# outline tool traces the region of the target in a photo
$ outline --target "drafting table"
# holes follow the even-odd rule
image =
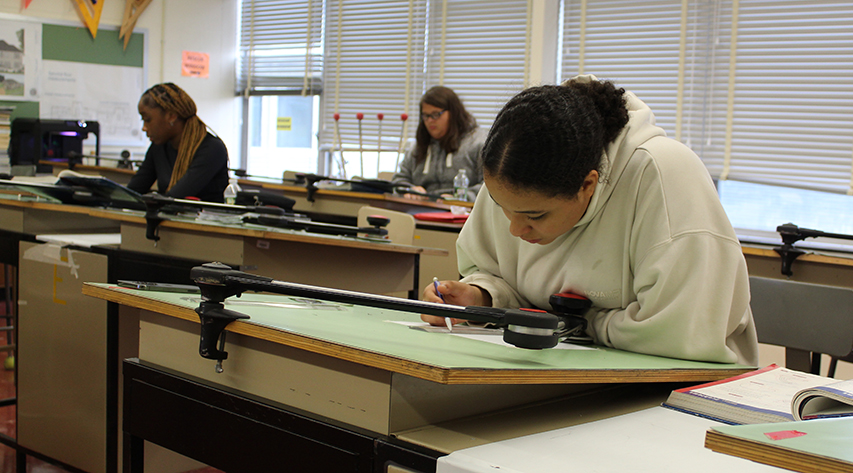
[[[657,386],[659,395],[672,389],[670,384],[720,379],[753,369],[745,366],[695,362],[643,355],[605,348],[530,351],[462,336],[413,330],[407,324],[421,324],[418,314],[331,303],[316,306],[285,296],[247,293],[225,306],[252,316],[249,321],[229,324],[223,373],[214,372],[215,362],[198,356],[199,330],[196,298],[186,295],[134,290],[95,283],[83,285],[84,294],[119,304],[122,321],[139,319],[138,360],[125,361],[124,429],[132,435],[125,440],[127,472],[139,471],[141,440],[148,440],[229,472],[250,471],[263,463],[239,465],[239,461],[285,461],[308,468],[313,460],[339,461],[339,471],[362,471],[366,463],[382,462],[386,454],[415,471],[434,471],[436,458],[458,447],[418,441],[419,433],[430,426],[566,396],[618,402],[642,398],[631,410],[649,406],[644,390]],[[256,424],[262,433],[289,443],[276,446],[274,452],[228,450],[250,448],[259,432],[223,435],[216,429],[232,429]],[[229,412],[222,406],[238,406],[245,402],[249,411]],[[162,409],[169,413],[152,419],[153,410]],[[573,422],[594,420],[594,412],[585,412],[586,417]],[[382,454],[375,458],[374,445],[382,444]],[[527,434],[530,427],[506,435]],[[552,403],[558,410],[572,403]],[[601,389],[621,395],[601,395]],[[314,465],[314,471],[331,471]]]

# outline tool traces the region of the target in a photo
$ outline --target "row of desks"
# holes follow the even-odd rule
[[[259,227],[211,224],[187,220],[163,221],[158,228],[159,242],[145,239],[146,223],[143,213],[4,199],[0,201],[2,262],[18,267],[18,354],[17,445],[21,451],[48,458],[75,469],[91,472],[120,472],[119,385],[121,359],[137,356],[138,319],[122,319],[117,307],[81,294],[83,282],[128,279],[189,284],[189,268],[203,262],[220,261],[245,270],[287,281],[379,294],[402,293],[415,298],[419,292],[419,259],[425,255],[448,259],[446,250]],[[78,233],[115,234],[122,243],[90,247]],[[47,239],[63,242],[58,245],[39,242],[36,236],[54,234]]]
[[[313,202],[307,199],[308,192],[305,187],[279,182],[269,182],[241,178],[240,184],[247,188],[264,189],[273,192],[278,192],[295,200],[294,210],[311,215],[321,221],[333,221],[355,225],[358,209],[366,205],[411,213],[434,211],[449,211],[450,205],[444,202],[416,201],[389,194],[379,194],[322,188],[317,191]],[[433,248],[440,248],[448,251],[449,259],[427,255],[422,258],[420,280],[424,281],[436,276],[440,279],[452,279],[456,277],[455,237],[462,226],[458,224],[442,224],[430,222],[418,222],[415,238],[416,245]],[[790,279],[803,282],[841,286],[849,286],[853,272],[853,259],[848,255],[835,254],[831,252],[813,251],[797,258],[793,264],[794,275]],[[781,273],[781,260],[772,247],[781,245],[781,238],[778,244],[756,244],[744,242],[742,246],[751,275],[766,277],[785,278]],[[81,172],[102,174],[121,183],[132,175],[132,171],[90,166],[78,168]],[[54,163],[57,172],[63,168],[63,163]]]
[[[107,364],[105,385],[125,389],[126,471],[168,471],[165,453],[147,440],[228,471],[269,471],[284,464],[301,471],[442,471],[444,455],[550,429],[561,428],[637,411],[659,404],[673,386],[670,382],[690,383],[730,376],[744,368],[714,365],[711,369],[670,365],[673,360],[659,359],[660,365],[639,367],[628,353],[629,368],[612,365],[593,370],[588,357],[581,365],[553,365],[554,359],[579,359],[578,352],[562,350],[520,355],[511,347],[488,347],[474,341],[443,337],[412,341],[410,331],[381,337],[387,324],[384,313],[375,318],[360,316],[358,324],[333,323],[275,326],[254,323],[267,317],[251,307],[253,322],[231,324],[227,348],[231,355],[221,376],[213,372],[212,363],[197,356],[198,322],[187,301],[171,301],[168,295],[134,292],[106,285],[88,285],[76,296],[93,304],[109,304],[94,311],[96,319],[106,312],[105,339],[115,344],[107,356],[91,363]],[[853,266],[845,259],[815,254],[802,256],[795,264],[795,277],[845,278]],[[243,233],[223,229],[223,238],[241,238],[243,243],[228,250],[205,242],[201,257],[220,250],[224,256],[241,254],[243,265],[264,264],[261,258],[246,258],[246,241],[255,248],[261,240],[277,246],[279,236]],[[779,257],[769,248],[743,246],[751,272],[761,270],[775,275],[779,270]],[[109,219],[119,222],[123,245],[144,233],[144,222],[130,213]],[[107,444],[103,469],[86,467],[86,471],[119,471],[118,459],[123,451],[115,436],[99,441]],[[176,249],[186,233],[210,231],[185,222],[164,223],[160,236],[174,235]],[[139,240],[132,251],[154,258],[169,258],[171,245],[162,239],[156,248],[151,241]],[[21,231],[63,224],[41,212],[60,210],[31,207],[23,212],[36,216]],[[345,337],[357,334],[417,350],[399,354],[387,346],[371,346]],[[320,190],[317,198],[362,199],[377,207],[376,195],[336,195],[342,191]],[[103,210],[75,210],[76,220],[104,221]],[[117,405],[107,410],[104,423],[117,426],[120,420]],[[445,359],[433,359],[440,352],[470,360],[459,367]],[[96,401],[94,405],[116,403],[123,398],[115,391]],[[339,243],[295,241],[279,237],[293,244],[351,247]],[[85,422],[76,416],[64,425],[70,429]],[[37,390],[45,381],[32,378],[31,390]],[[54,370],[74,369],[65,359]],[[124,381],[118,379],[120,360],[124,360]],[[724,464],[721,468],[741,469],[743,464]],[[328,327],[340,328],[343,334],[330,335]],[[443,257],[422,248],[418,254]],[[201,243],[179,251],[199,251]],[[73,278],[60,267],[59,278]],[[35,277],[39,280],[57,277],[56,273]],[[2,208],[23,208],[27,205],[10,204]],[[656,451],[643,461],[654,463]],[[69,330],[62,325],[53,331]]]

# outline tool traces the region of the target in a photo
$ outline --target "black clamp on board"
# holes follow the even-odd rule
[[[385,193],[390,193],[395,191],[395,189],[406,189],[407,192],[434,198],[435,196],[410,190],[408,185],[395,184],[389,181],[381,179],[355,179],[351,180],[318,175],[309,173],[297,173],[296,176],[295,184],[300,185],[304,184],[307,191],[307,195],[306,199],[310,202],[314,202],[314,196],[319,189],[315,184],[320,181],[330,181],[350,184],[350,190],[358,192]]]
[[[792,223],[787,223],[777,227],[776,231],[781,235],[783,241],[783,245],[773,249],[781,256],[782,262],[781,273],[787,276],[792,276],[792,265],[795,259],[801,255],[805,254],[805,251],[799,249],[794,246],[795,242],[811,237],[823,237],[853,240],[853,235],[829,233],[817,230],[801,228]]]

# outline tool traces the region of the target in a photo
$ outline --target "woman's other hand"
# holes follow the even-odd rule
[[[407,193],[402,196],[405,198],[415,200],[428,200],[428,196],[424,195],[415,194]],[[427,192],[425,188],[421,186],[411,186],[410,190],[421,193],[426,194]]]

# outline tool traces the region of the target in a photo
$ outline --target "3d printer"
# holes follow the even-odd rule
[[[67,161],[71,167],[82,158],[82,151],[83,141],[88,138],[90,133],[95,135],[95,156],[100,156],[99,123],[95,121],[29,118],[16,118],[11,125],[9,152],[10,164],[14,166],[19,165],[35,165],[37,172],[52,172],[50,165],[40,165],[39,161]]]

